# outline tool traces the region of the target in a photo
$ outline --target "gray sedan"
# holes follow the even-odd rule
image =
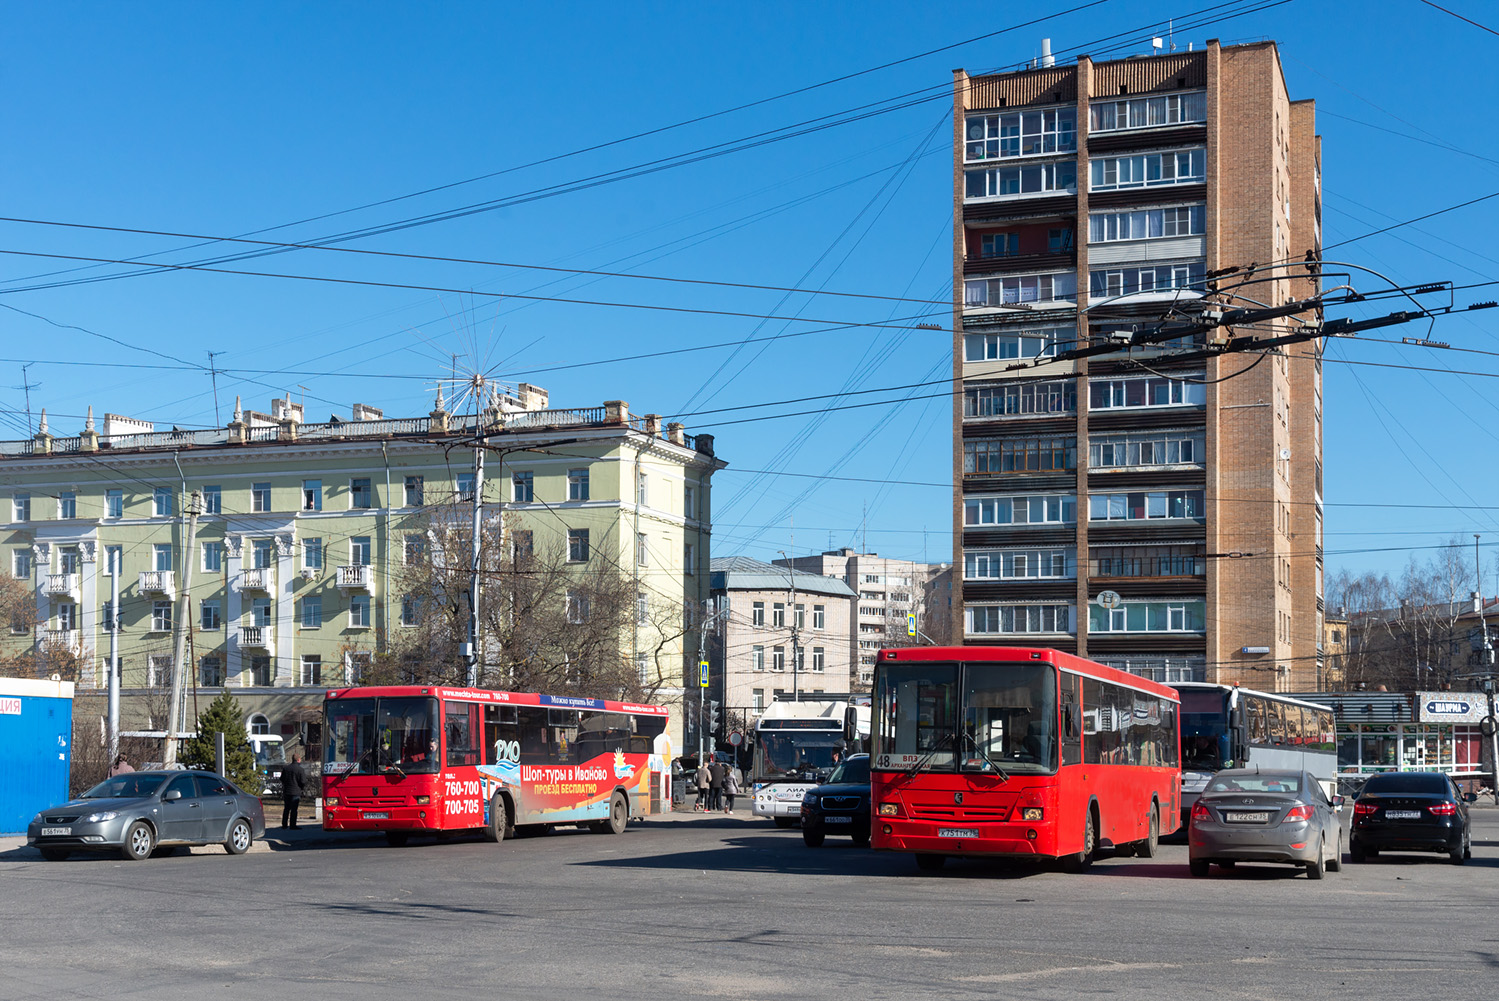
[[[27,844],[38,848],[45,859],[56,861],[82,851],[118,851],[127,860],[145,860],[159,847],[196,846],[221,843],[230,854],[243,854],[265,830],[262,804],[258,798],[247,795],[223,777],[207,771],[135,771],[111,777],[77,799],[38,813],[28,827]]]
[[[1207,876],[1211,862],[1229,870],[1239,861],[1283,863],[1305,867],[1309,879],[1321,879],[1324,872],[1341,870],[1341,825],[1335,804],[1328,800],[1319,783],[1306,772],[1285,770],[1231,769],[1217,772],[1192,808],[1189,824],[1189,863],[1192,876]]]

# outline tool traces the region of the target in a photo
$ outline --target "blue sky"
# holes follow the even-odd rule
[[[713,434],[730,468],[715,480],[715,554],[764,557],[848,545],[933,562],[950,557],[950,411],[939,380],[950,373],[950,335],[913,325],[950,322],[950,70],[1007,68],[1036,55],[1043,36],[1062,57],[1147,52],[1157,18],[1198,25],[1208,4],[1112,2],[951,49],[954,44],[1087,1],[1038,5],[796,4],[493,4],[10,4],[0,66],[5,93],[0,182],[7,217],[223,236],[269,229],[261,238],[295,243],[507,199],[510,205],[339,244],[347,248],[888,297],[881,299],[731,288],[306,250],[220,265],[230,269],[342,279],[348,283],[183,271],[39,288],[128,270],[9,252],[186,263],[245,248],[226,244],[183,250],[189,240],[2,222],[0,237],[0,436],[24,436],[26,371],[33,411],[47,406],[53,433],[77,433],[87,406],[186,427],[226,422],[236,393],[257,409],[288,390],[316,421],[365,401],[398,416],[425,413],[450,364],[548,388],[554,406],[586,406],[617,398]],[[1360,3],[1298,1],[1177,32],[1175,42],[1278,40],[1293,98],[1316,98],[1324,143],[1325,239],[1328,245],[1499,189],[1499,148],[1473,117],[1499,38],[1416,0]],[[1326,377],[1326,484],[1328,568],[1392,570],[1454,536],[1499,544],[1492,452],[1499,368],[1495,353],[1497,310],[1380,330],[1330,348]],[[1497,198],[1328,253],[1403,282],[1484,282],[1499,276]],[[515,203],[517,197],[853,112],[854,121],[631,178]],[[733,410],[846,390],[883,390],[845,399]],[[1443,4],[1478,21],[1499,20],[1475,0]],[[776,100],[765,99],[900,60],[896,65]],[[1447,341],[1454,351],[1399,345],[1402,335]],[[1499,297],[1499,286],[1457,292],[1457,304]],[[626,142],[616,141],[706,115],[710,118]],[[208,370],[210,350],[219,373],[217,413]],[[810,415],[830,403],[879,405]]]

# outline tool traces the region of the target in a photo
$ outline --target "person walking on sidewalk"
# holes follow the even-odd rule
[[[724,813],[732,815],[735,798],[741,791],[741,782],[739,770],[731,765],[726,768],[723,787],[726,803]]]
[[[296,829],[300,803],[304,789],[308,783],[308,777],[301,764],[302,757],[301,753],[294,753],[290,762],[283,767],[281,774],[283,797],[283,807],[282,828]]]
[[[710,792],[709,811],[718,812],[723,808],[723,789],[725,770],[724,764],[714,759],[710,766]]]
[[[697,802],[694,808],[694,812],[702,812],[707,810],[709,806],[711,772],[707,762],[703,760],[698,767],[695,774],[695,781],[698,794]]]

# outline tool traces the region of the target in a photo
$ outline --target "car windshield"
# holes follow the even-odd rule
[[[1229,775],[1220,773],[1206,786],[1203,795],[1211,795],[1217,793],[1300,793],[1302,789],[1301,776],[1294,774],[1264,773],[1239,774]]]
[[[138,798],[154,795],[166,781],[167,776],[155,774],[125,773],[110,778],[84,793],[82,799],[115,799]]]
[[[869,758],[864,757],[845,760],[833,772],[829,779],[829,783],[836,784],[842,783],[849,784],[867,784],[870,780]]]
[[[1408,793],[1446,795],[1447,791],[1446,779],[1441,775],[1388,773],[1370,776],[1363,789],[1363,793]]]

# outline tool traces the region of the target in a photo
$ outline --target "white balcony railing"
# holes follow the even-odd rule
[[[271,631],[268,627],[255,625],[245,625],[240,627],[239,643],[242,648],[258,649],[270,651],[271,647]]]
[[[275,570],[271,567],[251,568],[242,570],[240,574],[240,590],[245,591],[260,591],[269,593],[275,591]]]
[[[79,600],[80,575],[76,573],[47,574],[43,587],[44,593],[49,597],[66,597]]]
[[[370,590],[373,578],[371,565],[342,565],[337,568],[338,586],[345,591],[352,590]]]
[[[45,645],[52,649],[60,649],[75,653],[80,651],[80,631],[75,629],[46,629],[45,634]]]
[[[171,570],[156,570],[154,571],[144,571],[139,574],[138,587],[139,591],[144,594],[160,594],[171,598],[175,598],[175,573]]]

